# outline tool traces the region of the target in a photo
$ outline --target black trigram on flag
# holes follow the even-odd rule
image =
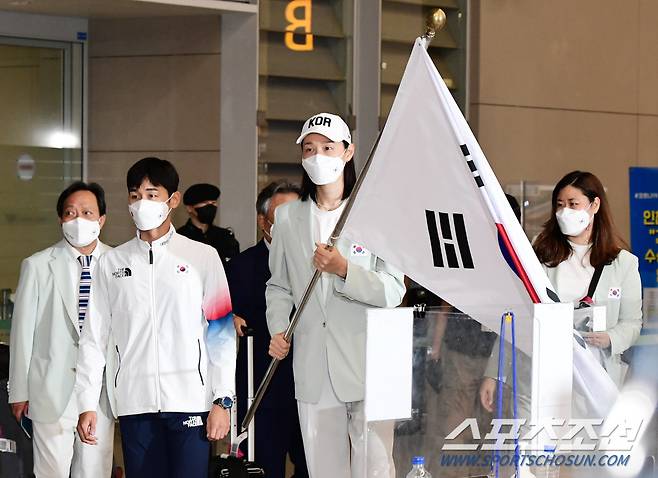
[[[434,265],[436,267],[462,268],[473,269],[474,265],[470,251],[463,215],[456,213],[449,213],[426,210],[426,218]],[[438,213],[439,223],[437,226],[436,217]],[[461,265],[458,257],[458,255],[461,259]]]

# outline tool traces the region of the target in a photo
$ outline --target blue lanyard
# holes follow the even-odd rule
[[[515,334],[515,317],[513,312],[506,312],[501,317],[498,364],[497,381],[497,418],[501,420],[503,413],[503,377],[505,365],[505,337],[506,323],[510,322],[511,326],[512,362],[512,389],[513,411],[513,418],[517,420],[517,374],[516,357]],[[515,457],[516,477],[520,477],[519,468],[519,452],[518,435],[514,437],[515,447]],[[499,478],[499,449],[494,450],[494,461],[495,477]]]

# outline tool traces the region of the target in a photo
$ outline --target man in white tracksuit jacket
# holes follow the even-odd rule
[[[126,470],[128,477],[207,477],[210,441],[223,438],[229,430],[229,413],[234,393],[236,345],[228,286],[220,258],[212,247],[188,239],[175,232],[168,213],[180,203],[177,172],[169,162],[155,158],[143,158],[128,170],[129,209],[138,229],[137,237],[102,256],[97,267],[84,331],[80,343],[76,384],[80,414],[78,430],[83,442],[94,445],[95,414],[108,345],[115,353],[113,410],[119,418]]]

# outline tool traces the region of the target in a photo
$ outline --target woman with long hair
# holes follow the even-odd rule
[[[395,476],[392,461],[393,428],[370,426],[366,437],[363,408],[365,368],[366,309],[373,307],[394,307],[400,304],[405,291],[402,274],[359,245],[341,237],[332,248],[326,245],[357,180],[353,160],[354,150],[349,129],[339,116],[321,112],[305,122],[297,142],[301,147],[301,161],[304,171],[301,200],[288,203],[276,209],[269,263],[272,276],[267,285],[266,293],[268,326],[271,336],[270,355],[281,360],[287,355],[290,346],[283,337],[292,308],[297,306],[315,269],[321,271],[321,276],[300,318],[294,336],[293,368],[300,423],[309,473],[312,478],[354,478],[363,476],[366,466],[366,442],[369,452],[367,457],[369,472],[386,478]]]
[[[615,383],[621,387],[628,366],[622,361],[621,354],[636,342],[642,326],[642,291],[638,266],[638,258],[628,251],[625,243],[620,237],[613,222],[609,204],[603,185],[595,175],[589,172],[573,171],[566,175],[558,182],[553,191],[551,216],[534,242],[535,251],[559,297],[562,302],[574,302],[577,308],[592,305],[606,306],[606,322],[604,331],[583,331],[582,336],[599,358],[602,365]],[[479,392],[483,407],[492,409],[496,382],[493,378],[486,377]],[[575,328],[582,330],[592,325],[574,323]],[[588,293],[591,285],[595,290],[590,298]],[[576,310],[575,318],[580,316]]]

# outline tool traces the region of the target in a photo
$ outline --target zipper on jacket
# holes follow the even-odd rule
[[[199,351],[198,358],[198,371],[200,379],[202,386],[206,386],[205,385],[203,377],[200,366],[201,366],[201,350],[200,339],[197,339],[198,345],[198,353]]]
[[[118,367],[117,371],[115,375],[115,388],[117,388],[118,381],[118,377],[121,367],[121,358],[119,350],[118,345],[115,345],[116,350],[118,358]]]
[[[151,290],[151,302],[152,326],[154,341],[155,362],[156,370],[156,405],[159,413],[161,410],[160,381],[159,360],[159,348],[156,319],[155,294],[154,265],[152,248],[151,244],[149,251],[150,274]]]

